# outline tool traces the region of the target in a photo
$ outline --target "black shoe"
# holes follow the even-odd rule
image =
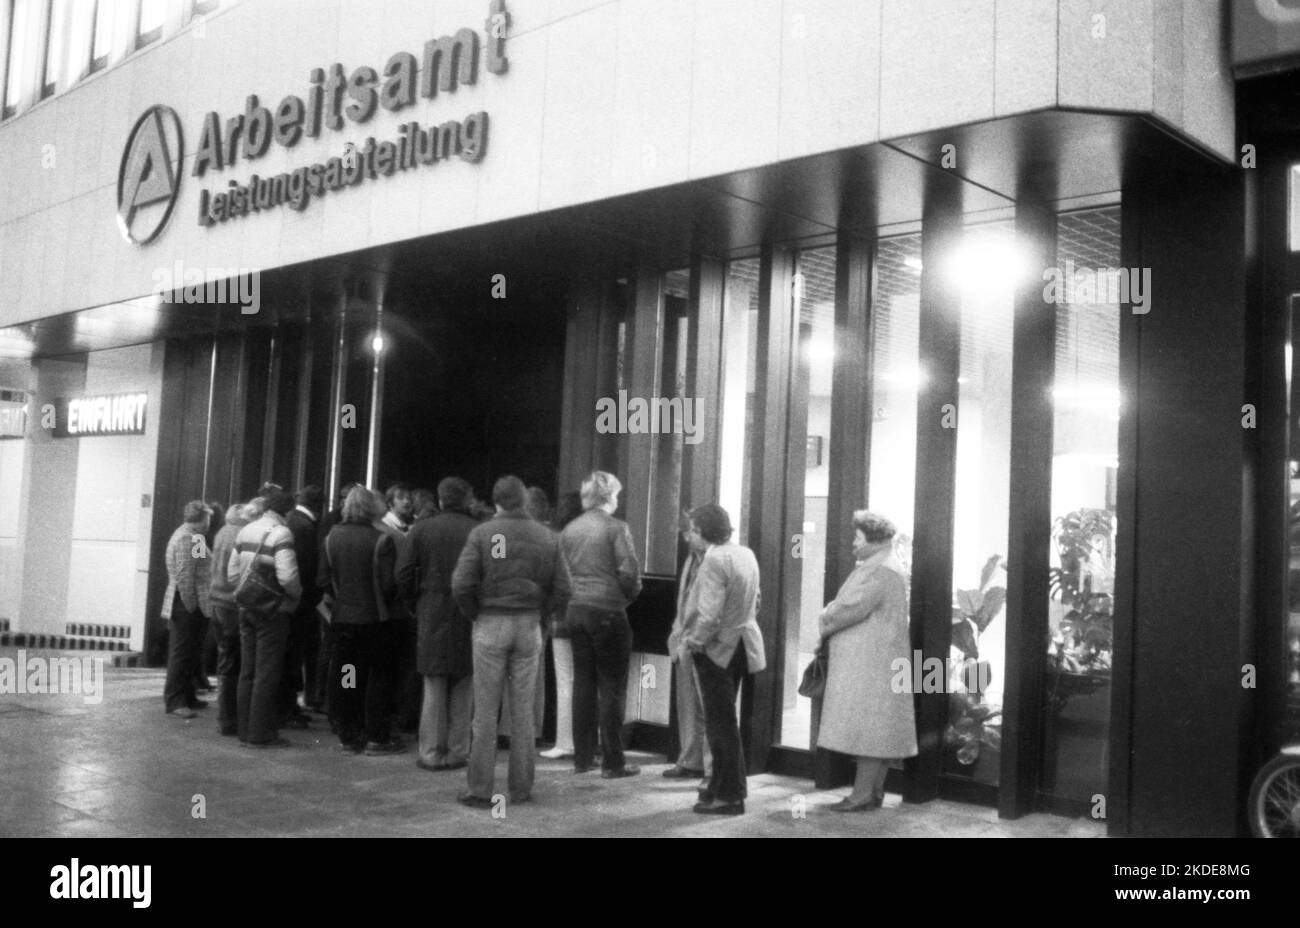
[[[636,765],[626,765],[621,768],[606,770],[602,771],[602,778],[609,779],[614,779],[634,776],[640,774],[640,768]]]
[[[288,717],[282,725],[282,727],[303,730],[309,729],[310,717],[300,713]]]
[[[237,735],[237,728],[233,727],[226,728],[224,727],[219,727],[219,734],[222,736],[233,736]]]
[[[521,804],[531,802],[532,798],[530,793],[518,793],[514,794],[511,794],[509,801],[512,804]]]
[[[246,743],[246,746],[259,749],[266,748],[273,748],[288,747],[293,743],[282,737],[278,737],[272,740],[263,742],[254,742],[250,741]]]
[[[731,816],[744,814],[744,800],[727,803],[714,799],[707,802],[703,801],[699,802],[693,807],[693,811],[698,814],[721,815]]]
[[[575,764],[574,773],[581,774],[587,773],[595,769],[595,764]]]
[[[671,779],[690,779],[688,778],[701,779],[704,775],[704,771],[685,767],[679,765],[674,766],[662,772],[662,776]]]
[[[469,793],[465,793],[458,796],[456,801],[463,805],[473,808],[492,808],[494,804],[491,799],[477,796]]]
[[[364,748],[364,754],[368,756],[391,755],[405,752],[407,746],[402,742],[394,739],[387,742],[368,742]]]
[[[364,742],[342,742],[334,748],[343,753],[354,755],[358,755],[362,753],[365,747]]]
[[[177,719],[188,720],[195,718],[197,713],[189,708],[179,708],[172,710],[167,710],[167,715]]]
[[[192,710],[205,709],[209,707],[209,702],[201,699],[196,699],[188,704],[187,708]]]

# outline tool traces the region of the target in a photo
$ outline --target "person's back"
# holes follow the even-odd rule
[[[558,545],[555,534],[520,510],[501,512],[490,521],[474,526],[468,537],[453,577],[453,593],[467,616],[474,617],[479,611],[508,612],[545,611],[561,592],[567,598],[568,584],[560,566]]]
[[[591,508],[568,524],[561,533],[560,540],[572,587],[570,602],[577,605],[616,610],[625,608],[640,593],[641,579],[629,528],[626,523],[598,508]]]
[[[468,512],[460,510],[441,511],[416,522],[412,527],[407,539],[409,560],[418,574],[409,579],[421,596],[432,594],[449,594],[456,565],[470,534],[479,524]]]
[[[387,604],[384,597],[392,592],[393,549],[391,539],[371,524],[358,522],[344,522],[334,527],[326,538],[321,568],[323,578],[332,582],[335,598],[333,621],[342,624],[364,624],[382,621],[387,615]]]

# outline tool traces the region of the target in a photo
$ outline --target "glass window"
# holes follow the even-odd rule
[[[1120,208],[1113,207],[1062,215],[1058,222],[1058,268],[1075,282],[1073,301],[1057,303],[1053,435],[1051,584],[1042,789],[1063,798],[1087,801],[1106,788],[1112,641],[1112,598],[1114,585],[1118,427],[1120,405],[1119,356],[1120,307],[1106,291],[1107,270],[1120,267]]]
[[[831,409],[834,362],[836,252],[834,246],[798,252],[794,292],[798,326],[790,409],[791,447],[804,447],[804,461],[792,461],[788,478],[802,484],[802,515],[796,530],[790,579],[801,590],[798,614],[785,617],[782,720],[779,744],[806,749],[811,748],[811,701],[797,693],[804,669],[811,662],[819,642],[818,617],[826,602],[825,577],[828,532],[844,530],[843,526],[828,526],[829,460],[832,452]]]
[[[957,402],[954,416],[957,435],[954,535],[952,639],[949,667],[950,721],[945,733],[944,772],[992,784],[999,782],[1003,690],[1005,685],[1006,577],[1010,487],[1012,334],[1016,284],[1020,269],[1012,221],[967,227],[953,266],[960,288],[961,336]]]
[[[141,0],[139,10],[136,34],[136,48],[140,47],[156,40],[161,37],[166,13],[166,0]]]
[[[10,28],[3,108],[6,118],[15,111],[26,89],[25,80],[32,68],[30,35],[34,19],[38,14],[37,0],[11,0],[9,8],[9,20]]]
[[[721,412],[719,503],[728,512],[735,530],[734,538],[739,543],[752,547],[754,540],[749,538],[747,512],[752,470],[749,448],[754,410],[759,298],[759,258],[745,258],[728,263],[724,294],[723,357]]]
[[[94,7],[90,70],[92,72],[103,69],[107,64],[109,55],[112,49],[117,25],[120,21],[120,16],[125,13],[129,0],[95,0]]]
[[[62,75],[66,48],[66,39],[68,12],[68,0],[50,0],[48,13],[44,63],[42,78],[41,93],[42,99],[53,94]]]
[[[679,517],[681,506],[681,477],[687,415],[693,428],[700,428],[698,404],[692,404],[686,393],[688,350],[691,328],[688,316],[689,270],[676,270],[664,274],[662,289],[664,309],[658,354],[657,388],[652,401],[658,421],[654,428],[647,534],[644,573],[676,576],[678,571]]]
[[[921,235],[913,234],[879,240],[875,264],[875,296],[872,309],[871,374],[872,417],[867,508],[892,520],[897,528],[896,546],[902,565],[910,571],[914,516],[917,416],[917,393],[923,376],[919,366],[919,338]]]
[[[191,17],[207,14],[217,9],[220,4],[218,0],[191,0]]]

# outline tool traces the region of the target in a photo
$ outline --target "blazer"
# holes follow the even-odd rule
[[[759,570],[755,556],[750,549],[731,542],[710,545],[701,560],[695,582],[685,599],[682,620],[684,642],[693,650],[701,650],[717,665],[724,668],[730,664],[737,646],[744,642],[748,674],[765,670],[766,660],[762,636],[757,621],[759,598]]]
[[[670,659],[674,662],[685,656],[682,652],[682,642],[685,629],[684,625],[688,610],[698,614],[698,562],[702,559],[702,555],[690,550],[682,566],[677,587],[677,607],[674,621],[668,639],[667,645]],[[693,563],[696,565],[696,575],[692,580],[691,587],[686,587]]]

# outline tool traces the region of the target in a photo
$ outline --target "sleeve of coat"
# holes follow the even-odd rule
[[[398,547],[392,538],[385,534],[378,543],[378,552],[377,563],[379,590],[385,598],[391,599],[397,588],[395,567],[398,557]]]
[[[721,624],[721,614],[726,601],[727,587],[726,571],[719,559],[706,556],[701,561],[696,579],[698,616],[686,639],[687,643],[701,650],[716,636]]]
[[[557,617],[562,615],[571,597],[571,576],[567,559],[563,552],[563,546],[557,541],[555,546],[554,569],[554,584],[549,606],[549,614]]]
[[[617,572],[621,589],[628,603],[634,601],[639,594],[642,585],[640,568],[630,530],[626,523],[621,523],[614,539]]]
[[[195,556],[192,534],[183,534],[178,537],[176,557],[179,565],[177,588],[186,610],[192,613],[200,609],[200,595],[198,560]],[[198,536],[202,541],[202,535]]]
[[[212,550],[208,547],[206,539],[203,535],[195,534],[193,538],[195,551],[199,552],[195,565],[196,584],[198,595],[198,604],[200,612],[206,617],[211,618],[212,614],[210,595],[212,574]]]
[[[322,540],[316,580],[317,587],[327,591],[333,596],[331,561],[328,552],[328,545],[329,533]]]
[[[277,578],[283,588],[290,599],[297,600],[302,597],[302,584],[299,575],[296,556],[293,543],[292,535],[286,527],[285,534],[289,537],[285,540],[275,543],[273,553]]]
[[[476,537],[477,532],[472,532],[462,550],[452,577],[452,595],[464,615],[471,620],[476,618],[478,610],[478,598],[477,593],[481,580],[481,555]]]
[[[820,617],[821,636],[827,637],[866,620],[880,605],[883,599],[888,572],[879,570],[866,574],[852,573],[833,601],[825,607]]]

